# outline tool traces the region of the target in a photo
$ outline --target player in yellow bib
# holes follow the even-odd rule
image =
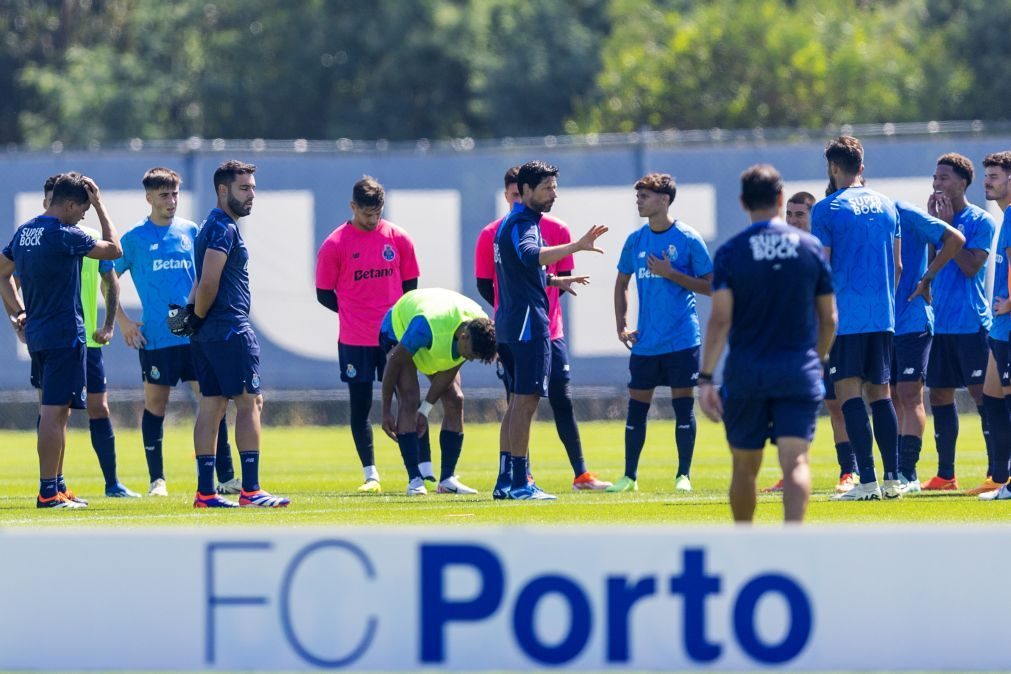
[[[477,303],[456,292],[437,288],[412,290],[399,299],[386,314],[381,325],[379,339],[388,359],[383,377],[382,394],[383,430],[398,443],[410,481],[406,491],[408,495],[425,495],[427,491],[419,467],[419,435],[427,432],[427,416],[437,401],[443,402],[443,417],[440,439],[442,462],[437,493],[476,494],[475,490],[461,483],[454,473],[463,444],[463,399],[459,371],[464,362],[472,359],[491,364],[496,357],[495,326]],[[422,401],[417,377],[418,371],[427,376],[430,382],[429,390]],[[395,392],[398,400],[398,415],[393,416],[392,403]]]

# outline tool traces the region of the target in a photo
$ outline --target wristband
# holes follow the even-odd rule
[[[697,380],[700,385],[706,383],[713,384],[713,373],[708,373],[700,372],[698,375]]]
[[[430,413],[433,408],[433,404],[425,400],[419,405],[418,413],[423,416],[427,419]]]

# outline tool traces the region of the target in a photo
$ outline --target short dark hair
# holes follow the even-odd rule
[[[526,163],[521,166],[517,173],[517,184],[521,194],[525,184],[533,190],[546,178],[555,177],[559,176],[559,168],[539,160],[535,160]]]
[[[383,207],[385,202],[385,192],[383,187],[374,177],[365,174],[361,179],[354,184],[352,194],[352,201],[360,207],[371,209]]]
[[[142,179],[142,184],[145,190],[153,190],[167,188],[177,188],[181,185],[182,179],[178,173],[170,169],[162,167],[155,167],[148,170],[144,175]]]
[[[213,177],[213,183],[215,191],[222,185],[229,186],[234,182],[237,176],[241,175],[254,174],[257,166],[236,160],[229,160],[220,164],[215,171]]]
[[[518,183],[518,175],[520,168],[519,166],[513,166],[507,170],[504,176],[504,187],[507,188],[511,185]]]
[[[956,153],[947,153],[938,158],[937,165],[943,165],[948,166],[961,178],[966,181],[966,188],[972,183],[974,176],[974,168],[971,160],[963,155]]]
[[[826,161],[837,165],[849,174],[855,174],[859,172],[860,167],[863,163],[864,152],[860,141],[852,136],[841,136],[828,143],[825,152]]]
[[[810,193],[803,190],[792,195],[787,201],[787,203],[802,204],[808,207],[810,210],[813,206],[816,201],[816,198]]]
[[[62,174],[55,174],[55,175],[48,177],[44,184],[44,188],[43,189],[44,195],[49,193],[53,191],[55,184]]]
[[[999,167],[1007,173],[1011,173],[1011,151],[1005,151],[988,154],[984,159],[982,163],[984,167]]]
[[[634,185],[634,190],[645,189],[654,192],[668,195],[670,205],[675,200],[677,189],[675,180],[671,175],[667,174],[654,172],[640,178]]]
[[[53,187],[53,193],[51,205],[56,205],[68,201],[78,204],[86,203],[90,201],[88,191],[85,186],[83,174],[75,172],[69,172],[57,175]]]
[[[741,174],[741,199],[747,209],[751,211],[772,207],[776,205],[778,196],[783,192],[783,181],[778,171],[771,164],[758,164],[750,167]]]
[[[489,318],[478,318],[467,322],[466,327],[473,351],[479,360],[484,363],[491,363],[497,356],[496,332],[494,323]]]

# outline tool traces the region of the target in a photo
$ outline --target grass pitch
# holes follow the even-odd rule
[[[402,525],[417,526],[525,525],[560,524],[731,525],[727,493],[731,462],[721,427],[700,417],[690,495],[673,492],[676,455],[672,420],[651,420],[639,471],[639,493],[614,494],[571,492],[572,473],[552,423],[536,423],[531,439],[533,471],[540,486],[560,497],[556,503],[495,502],[490,495],[497,469],[498,425],[468,425],[458,472],[465,483],[480,490],[480,495],[467,497],[433,494],[411,498],[404,495],[406,478],[396,445],[375,427],[377,462],[385,494],[360,496],[355,490],[363,479],[348,427],[276,427],[263,429],[261,483],[270,492],[290,496],[293,506],[283,510],[246,509],[226,511],[194,510],[195,472],[190,423],[166,427],[165,466],[170,494],[169,498],[107,499],[87,431],[70,431],[64,470],[71,488],[92,503],[86,511],[38,511],[33,503],[38,484],[34,432],[0,432],[0,526],[316,526]],[[853,525],[871,523],[1008,522],[1010,506],[950,492],[921,494],[890,502],[834,503],[828,500],[838,476],[829,419],[822,418],[812,452],[814,491],[807,522]],[[593,422],[579,425],[588,467],[605,480],[616,480],[623,471],[623,423]],[[975,487],[985,476],[986,462],[978,416],[962,417],[957,472],[962,488]],[[120,479],[132,490],[146,494],[148,480],[139,429],[116,428]],[[761,495],[755,521],[774,525],[782,520],[779,495]],[[924,481],[936,471],[936,455],[929,421],[919,474]],[[769,447],[760,476],[760,486],[768,486],[780,476],[774,448]],[[433,448],[437,473],[439,449]]]

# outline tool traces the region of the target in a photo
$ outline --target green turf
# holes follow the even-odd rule
[[[322,525],[375,525],[457,526],[515,524],[682,524],[731,525],[727,499],[730,459],[720,427],[701,418],[692,476],[694,492],[684,495],[674,493],[673,421],[651,421],[639,472],[638,494],[572,493],[572,473],[552,424],[537,423],[531,439],[534,472],[539,485],[559,496],[557,503],[494,502],[489,495],[497,469],[497,425],[468,425],[463,456],[457,469],[464,482],[483,492],[473,497],[437,495],[411,499],[403,495],[406,479],[396,446],[376,428],[376,452],[385,495],[359,495],[354,491],[363,479],[348,427],[264,428],[261,482],[270,492],[291,496],[293,503],[287,510],[195,511],[191,506],[196,481],[189,425],[166,427],[165,458],[170,498],[104,499],[99,470],[86,430],[69,433],[65,472],[72,489],[92,502],[84,511],[38,511],[34,505],[37,470],[34,432],[0,432],[0,526],[117,526]],[[821,420],[812,455],[815,482],[808,522],[836,524],[968,522],[1007,522],[1008,510],[1002,503],[987,503],[959,494],[924,494],[891,502],[831,503],[827,500],[838,477],[828,419]],[[623,468],[623,424],[616,422],[581,423],[584,450],[590,469],[609,481],[619,478]],[[958,474],[964,488],[977,485],[985,475],[985,454],[977,416],[968,414],[962,418]],[[121,480],[133,490],[146,493],[147,475],[138,429],[116,428]],[[762,495],[755,520],[775,524],[782,518],[778,495]],[[920,474],[925,480],[937,466],[929,422]],[[767,485],[779,478],[774,449],[768,449],[759,484]]]

